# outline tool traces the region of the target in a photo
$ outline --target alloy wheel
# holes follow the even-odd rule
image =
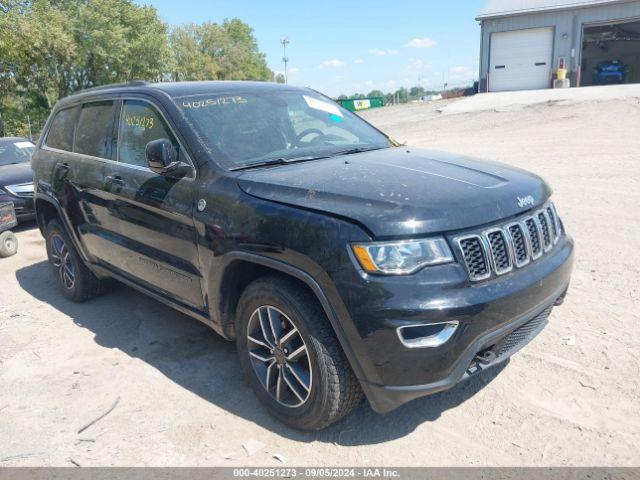
[[[58,270],[63,287],[68,290],[72,290],[75,284],[75,270],[72,261],[70,252],[66,244],[60,235],[54,234],[51,238],[51,244],[52,250],[51,254],[53,266],[58,269]]]
[[[254,371],[265,390],[281,405],[292,408],[299,407],[307,401],[310,395],[312,384],[312,373],[311,364],[307,347],[298,329],[290,318],[276,307],[265,305],[256,309],[250,318],[247,330],[247,348]]]

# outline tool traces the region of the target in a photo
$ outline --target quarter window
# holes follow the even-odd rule
[[[75,140],[74,152],[106,159],[114,159],[115,138],[114,134],[115,124],[115,103],[112,101],[89,103],[83,105],[79,117]]]
[[[177,152],[181,156],[179,145],[166,124],[155,108],[145,102],[130,100],[124,102],[120,121],[119,144],[119,161],[127,164],[146,167],[147,163],[145,151],[147,143],[154,140],[167,139],[172,142]]]
[[[73,147],[73,139],[74,129],[80,108],[74,107],[61,110],[56,113],[46,138],[46,145],[49,147],[67,151],[72,151]]]

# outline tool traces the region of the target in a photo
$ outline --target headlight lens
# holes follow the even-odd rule
[[[411,274],[426,266],[452,262],[454,258],[446,241],[442,236],[428,239],[360,244],[352,245],[353,251],[363,269],[369,273],[396,275]]]

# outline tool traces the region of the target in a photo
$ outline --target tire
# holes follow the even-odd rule
[[[243,293],[238,304],[236,320],[236,343],[241,366],[245,377],[259,399],[272,415],[287,425],[300,430],[320,430],[348,414],[362,399],[362,391],[329,322],[314,296],[294,281],[280,276],[266,276],[251,283]],[[279,342],[274,342],[274,331],[273,324],[278,331]],[[278,382],[282,386],[278,397]]]
[[[18,249],[18,240],[16,236],[13,232],[9,231],[4,232],[0,233],[0,258],[4,258],[12,256],[16,254]]]
[[[103,292],[103,284],[86,266],[76,251],[66,232],[57,220],[51,220],[45,230],[46,249],[49,262],[57,278],[63,294],[69,299],[75,302],[82,302],[97,296]]]

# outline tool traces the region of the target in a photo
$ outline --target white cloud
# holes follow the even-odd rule
[[[450,69],[451,74],[466,74],[470,73],[472,69],[470,67],[464,66],[455,66]]]
[[[353,63],[358,64],[362,64],[364,63],[364,59],[360,58],[357,59],[353,61],[355,62]]]
[[[420,73],[425,71],[431,69],[431,65],[421,59],[417,58],[410,58],[407,66],[404,73]]]
[[[289,69],[288,68],[288,73],[292,75],[296,75],[296,74],[300,73],[300,69],[297,67],[293,67]]]
[[[375,86],[375,82],[372,80],[367,80],[364,85],[371,89],[373,89]]]
[[[337,59],[329,59],[331,60],[326,60],[320,64],[320,68],[340,68],[345,66],[346,65],[344,61]]]
[[[370,49],[368,50],[369,54],[376,56],[397,55],[398,51],[397,50],[387,49],[388,50],[380,49]]]
[[[426,38],[415,38],[410,41],[406,44],[405,43],[405,48],[419,48],[426,49],[434,47],[438,44],[434,39]]]

